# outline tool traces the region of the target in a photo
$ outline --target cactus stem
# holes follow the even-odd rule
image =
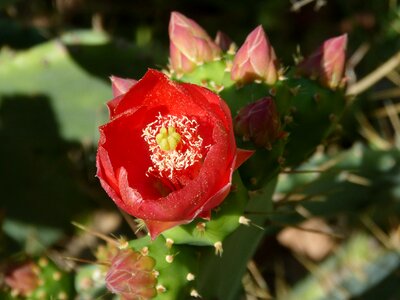
[[[166,292],[166,288],[162,285],[160,284],[156,286],[156,289],[158,293],[165,293]]]
[[[251,220],[243,216],[240,216],[239,219],[239,223],[243,225],[249,226],[251,221]]]
[[[223,251],[222,242],[220,241],[216,241],[218,242],[214,243],[215,253],[215,255],[220,256],[222,256]]]
[[[190,296],[197,298],[201,298],[201,296],[198,292],[197,290],[193,289],[192,289],[190,293]]]
[[[166,241],[166,246],[168,249],[172,249],[171,248],[174,243],[174,240],[170,238],[167,238]]]
[[[59,281],[61,279],[62,275],[60,272],[54,272],[52,277],[54,277],[52,278],[56,281]]]
[[[165,259],[167,263],[171,263],[170,264],[174,261],[174,255],[166,255]]]
[[[192,273],[188,273],[186,277],[187,282],[188,281],[192,281],[195,280],[195,275]]]
[[[149,250],[147,246],[143,247],[140,251],[140,252],[143,256],[147,256],[149,254]]]

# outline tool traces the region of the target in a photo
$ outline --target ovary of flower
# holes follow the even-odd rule
[[[166,176],[172,179],[174,172],[184,170],[198,162],[202,157],[203,139],[198,133],[198,129],[199,125],[196,120],[190,119],[186,116],[179,116],[169,115],[163,116],[159,114],[154,121],[148,124],[142,131],[142,136],[149,146],[150,156],[153,165],[148,168],[147,175],[156,171],[162,177]],[[181,143],[182,147],[178,147]]]
[[[175,128],[170,126],[168,129],[164,127],[161,128],[159,133],[156,136],[156,141],[160,148],[165,151],[175,150],[181,140],[181,137],[179,133],[177,133]]]

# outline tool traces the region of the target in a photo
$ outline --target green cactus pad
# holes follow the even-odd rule
[[[239,220],[243,213],[247,198],[247,192],[243,185],[236,171],[233,177],[233,189],[228,197],[224,201],[222,205],[215,211],[212,214],[211,220],[207,221],[202,219],[196,219],[189,224],[176,227],[169,230],[163,233],[163,237],[172,239],[177,244],[182,244],[203,245],[214,246],[215,243],[222,242],[224,238],[236,229],[240,225]]]
[[[193,249],[187,246],[180,246],[172,244],[162,236],[153,241],[148,236],[139,239],[130,241],[129,243],[129,247],[144,254],[152,257],[156,261],[155,270],[158,274],[157,281],[157,287],[158,294],[156,299],[165,300],[189,299],[191,293],[195,293],[196,289],[196,277],[198,268],[197,265],[197,257],[193,253]]]
[[[73,279],[72,274],[67,273],[61,270],[51,261],[47,258],[43,257],[37,260],[37,267],[38,265],[37,271],[39,279],[39,285],[33,293],[29,297],[29,299],[36,300],[56,299],[63,300],[72,299],[75,293],[73,286]]]

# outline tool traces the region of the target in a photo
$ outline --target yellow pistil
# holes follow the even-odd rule
[[[179,133],[177,133],[175,128],[170,126],[168,129],[164,127],[161,128],[159,132],[156,136],[156,141],[160,148],[165,151],[175,150],[181,140],[181,137]]]

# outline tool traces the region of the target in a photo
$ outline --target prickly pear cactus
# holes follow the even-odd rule
[[[239,150],[236,158],[241,163],[247,159],[233,175],[229,193],[225,200],[208,215],[201,213],[191,221],[179,222],[180,226],[165,225],[164,221],[144,220],[145,224],[165,226],[166,230],[160,230],[161,235],[131,240],[127,249],[119,249],[104,271],[106,285],[109,291],[127,299],[186,299],[190,296],[195,297],[237,299],[241,277],[264,232],[264,228],[267,218],[264,214],[249,218],[247,211],[254,213],[272,210],[272,197],[280,170],[296,167],[310,156],[319,144],[324,143],[336,128],[345,106],[343,71],[345,59],[346,36],[327,40],[322,48],[299,64],[290,68],[280,65],[276,54],[261,26],[252,31],[239,49],[225,36],[220,35],[214,42],[198,24],[179,13],[173,11],[169,27],[170,41],[170,60],[168,68],[164,72],[172,81],[203,86],[221,97],[230,110],[237,147],[248,151]],[[140,91],[146,88],[144,82],[112,77],[114,98],[108,105],[113,119],[123,101],[123,94],[129,95],[131,90]],[[171,122],[164,130],[162,139],[168,139],[170,130],[174,133],[173,147],[164,150],[179,151],[177,147],[182,138]],[[103,183],[112,173],[106,174],[110,159],[101,154],[100,159],[103,166],[99,174]],[[119,204],[109,187],[103,184],[107,192]],[[124,270],[128,272],[127,277],[118,275]],[[89,273],[94,270],[88,268],[83,271]],[[246,159],[238,154],[247,153]],[[230,271],[226,274],[215,270]]]

